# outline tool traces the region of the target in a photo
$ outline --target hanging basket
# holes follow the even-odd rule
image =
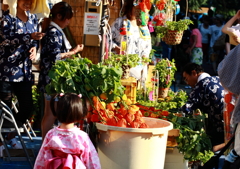
[[[128,79],[130,76],[130,66],[126,65],[122,65],[123,74],[122,75],[121,79]]]
[[[176,31],[168,30],[167,34],[164,36],[163,40],[166,44],[171,45],[176,45],[181,43],[183,34],[183,31]]]
[[[169,88],[159,88],[158,98],[166,98],[168,95]]]

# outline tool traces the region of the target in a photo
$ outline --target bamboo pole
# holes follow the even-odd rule
[[[186,12],[185,17],[187,17],[188,11],[188,0],[186,0]]]

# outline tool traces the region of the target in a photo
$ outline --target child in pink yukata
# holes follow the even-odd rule
[[[53,113],[61,124],[59,126],[52,129],[48,132],[45,138],[41,148],[38,154],[34,167],[34,169],[97,169],[101,169],[99,158],[97,153],[89,137],[86,133],[75,126],[74,123],[79,121],[83,119],[86,115],[87,111],[86,100],[82,99],[80,95],[75,94],[71,93],[65,94],[60,94],[50,100],[55,103],[55,107],[56,111],[52,108]],[[55,101],[57,97],[58,101],[56,103]]]

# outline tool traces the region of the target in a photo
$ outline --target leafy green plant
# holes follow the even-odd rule
[[[150,101],[148,97],[144,97],[144,92],[142,89],[138,89],[140,90],[137,90],[137,102],[142,105],[149,107],[154,107],[157,109],[166,110],[172,112],[172,113],[177,112],[178,112],[178,109],[183,106],[186,102],[188,97],[186,92],[182,90],[177,91],[179,92],[174,92],[171,90],[169,90],[168,95],[166,98],[158,98],[158,100],[156,101]],[[153,89],[147,88],[146,91],[146,96],[149,96],[149,94],[152,90]]]
[[[197,115],[191,115],[186,117],[179,113],[178,112],[180,107],[182,107],[186,102],[188,97],[186,91],[181,90],[174,92],[170,90],[166,98],[160,98],[156,101],[152,101],[147,99],[143,97],[143,90],[137,90],[137,103],[143,106],[149,107],[144,111],[149,111],[149,113],[154,113],[152,107],[156,110],[162,110],[170,112],[168,116],[160,116],[160,118],[166,119],[173,123],[175,129],[180,129],[180,135],[176,139],[178,144],[177,149],[183,154],[185,159],[191,161],[200,161],[204,163],[210,159],[213,154],[211,150],[211,143],[209,138],[204,129],[204,125],[205,115],[200,113]],[[146,89],[148,95],[151,89]]]
[[[193,22],[192,21],[188,19],[183,19],[185,20],[173,21],[166,21],[166,24],[163,26],[156,26],[155,28],[155,32],[158,34],[156,35],[161,37],[159,38],[163,38],[166,35],[169,30],[174,31],[183,31],[188,29],[188,25],[193,24]]]
[[[153,69],[153,73],[157,73],[155,72],[158,71],[159,77],[159,87],[162,88],[168,88],[172,85],[172,81],[175,79],[174,76],[177,69],[175,65],[175,60],[170,61],[167,59],[161,59],[156,65],[154,71]]]
[[[206,133],[204,129],[204,124],[205,116],[203,115],[191,116],[185,117],[181,116],[177,116],[174,114],[170,114],[167,118],[168,120],[174,124],[174,128],[176,129],[180,129],[180,133],[179,137],[176,138],[178,145],[178,150],[184,154],[184,158],[187,160],[192,161],[199,161],[199,160],[204,163],[205,163],[214,155],[211,149],[211,142],[208,135]]]
[[[41,113],[40,110],[40,103],[41,103],[40,99],[40,95],[38,90],[37,89],[36,85],[35,85],[33,86],[32,87],[32,97],[33,103],[32,116],[30,120],[32,120],[32,123],[35,119],[36,118],[37,118],[42,115],[39,114]]]
[[[139,58],[138,54],[125,54],[127,55],[116,54],[112,53],[110,58],[109,56],[109,58],[104,60],[104,64],[110,65],[111,66],[116,67],[118,68],[124,66],[122,65],[126,66],[130,66],[128,67],[130,68],[137,66],[140,62],[146,63],[150,61],[150,59],[143,57],[141,60],[140,57]]]
[[[109,67],[100,63],[95,65],[91,61],[86,58],[76,58],[72,59],[67,59],[64,61],[57,61],[56,63],[49,72],[49,77],[51,78],[51,82],[46,86],[46,90],[48,94],[65,93],[69,92],[72,93],[77,93],[90,98],[94,96],[98,96],[102,94],[102,93],[106,94],[107,99],[106,102],[110,102],[114,100],[114,97],[122,96],[124,92],[124,88],[121,84],[121,80],[122,70],[119,68],[113,67]]]
[[[156,51],[155,49],[151,49],[149,56],[149,60],[150,58],[151,60],[154,55]]]

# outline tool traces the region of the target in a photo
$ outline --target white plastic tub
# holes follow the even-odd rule
[[[102,168],[103,169],[163,169],[164,165],[166,150],[168,131],[173,128],[173,124],[167,121],[153,118],[144,117],[145,122],[149,125],[150,128],[143,129],[129,128],[125,128],[105,125],[97,123],[96,125],[99,131],[99,136],[98,151]]]
[[[188,160],[186,160],[185,161],[184,156],[181,152],[180,154],[178,149],[177,148],[177,147],[172,148],[168,148],[167,146],[165,161],[164,169],[188,169]]]

